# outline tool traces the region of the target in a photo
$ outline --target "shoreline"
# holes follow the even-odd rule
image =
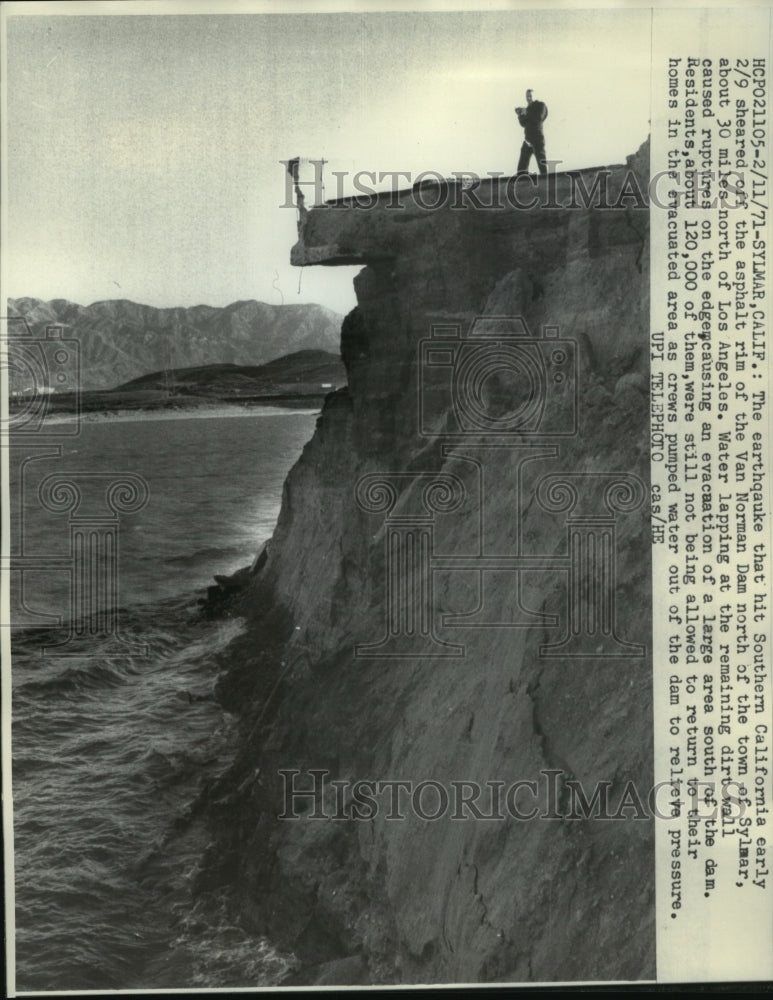
[[[54,413],[46,415],[42,418],[41,428],[72,423],[82,423],[161,421],[191,419],[245,417],[252,416],[259,417],[318,413],[322,406],[322,400],[315,400],[313,404],[304,405],[299,400],[283,405],[272,403],[230,403],[222,402],[192,406],[168,407],[131,407]],[[13,435],[13,414],[10,414],[9,431]]]

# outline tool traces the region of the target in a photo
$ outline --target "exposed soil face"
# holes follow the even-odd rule
[[[202,879],[232,883],[247,924],[300,955],[299,982],[378,983],[640,979],[654,977],[654,826],[634,804],[613,820],[567,818],[579,782],[587,798],[604,781],[612,815],[633,786],[644,804],[652,782],[648,400],[648,217],[646,209],[420,210],[411,202],[402,215],[385,207],[316,209],[302,219],[296,263],[364,262],[355,284],[359,306],[342,325],[341,349],[349,385],[328,398],[312,438],[286,481],[282,510],[264,567],[233,599],[230,610],[247,616],[251,627],[231,650],[218,688],[225,703],[242,714],[244,736],[237,762],[202,801],[215,842]],[[310,769],[326,770],[328,779],[435,782],[404,819],[352,818],[352,801],[331,788],[314,807],[340,819],[282,819],[289,768],[297,787],[311,788]],[[431,821],[441,791],[461,781],[523,785],[517,808],[538,807],[548,819],[474,819],[469,808]],[[490,377],[469,343],[475,317],[499,348]],[[629,164],[646,191],[648,146]],[[399,551],[415,568],[403,577],[386,563]],[[513,327],[495,317],[522,318],[528,338],[511,340]],[[407,608],[423,609],[433,625],[425,636]],[[609,190],[621,189],[626,167],[612,171]],[[387,579],[397,588],[391,620]],[[491,813],[490,796],[478,808]]]

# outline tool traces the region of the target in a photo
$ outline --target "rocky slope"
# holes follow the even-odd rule
[[[123,300],[111,300],[84,306],[61,299],[45,302],[32,298],[17,298],[8,301],[9,317],[24,317],[36,338],[45,339],[47,325],[63,325],[65,337],[77,339],[79,346],[80,388],[87,390],[110,388],[148,373],[165,369],[217,363],[259,365],[295,351],[316,349],[337,351],[341,316],[320,305],[296,305],[276,306],[252,300],[234,303],[222,309],[203,305],[190,308],[159,309]],[[26,385],[12,386],[24,391]]]
[[[349,386],[328,398],[312,439],[288,478],[275,538],[229,610],[248,617],[249,629],[230,650],[216,689],[223,703],[242,717],[241,747],[234,764],[202,797],[200,814],[213,840],[198,881],[200,891],[229,885],[240,921],[300,956],[299,982],[380,983],[640,979],[654,976],[653,822],[628,809],[613,820],[566,818],[575,780],[590,798],[597,782],[606,782],[613,814],[630,781],[644,801],[652,779],[648,485],[648,216],[646,208],[422,209],[408,191],[399,210],[342,205],[316,209],[302,217],[295,263],[364,263],[355,285],[359,305],[344,321],[340,340]],[[521,819],[424,818],[439,807],[437,786],[401,819],[357,818],[346,794],[337,819],[283,819],[283,769],[300,769],[297,786],[310,787],[312,767],[336,779],[433,781],[451,792],[452,781],[536,781],[534,801],[554,819]],[[476,326],[495,344],[488,363],[462,344]],[[648,179],[647,146],[630,160],[643,189]],[[386,558],[413,560],[414,571],[386,570]],[[626,170],[613,169],[609,186],[619,191]],[[337,813],[332,787],[321,808]],[[440,323],[435,345],[421,344]]]

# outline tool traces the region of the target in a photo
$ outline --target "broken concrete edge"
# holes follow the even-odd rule
[[[391,225],[429,218],[436,212],[530,212],[545,210],[562,212],[597,207],[589,202],[596,195],[599,175],[605,176],[619,192],[605,190],[604,195],[620,200],[641,197],[642,203],[635,206],[618,204],[601,206],[607,208],[650,211],[641,183],[649,189],[649,180],[642,172],[642,158],[648,159],[648,139],[637,152],[628,157],[625,163],[554,172],[543,175],[488,176],[467,184],[468,174],[453,178],[427,180],[414,184],[410,189],[366,192],[362,195],[330,200],[309,209],[299,204],[298,240],[291,250],[290,261],[293,266],[363,266],[394,259],[395,253],[366,241],[360,244],[359,234],[348,230],[343,242],[338,242],[340,227],[331,221],[340,217],[336,210],[344,209],[346,215],[376,212]],[[633,172],[638,193],[627,190],[628,179]],[[427,202],[426,192],[438,192],[442,196]],[[590,178],[590,192],[584,179],[577,185],[578,178]],[[576,195],[581,189],[580,198],[585,204],[575,204]],[[529,203],[519,200],[528,191]],[[503,202],[502,192],[509,194]]]
[[[459,171],[456,176],[421,180],[414,183],[410,188],[396,189],[365,193],[362,197],[376,200],[370,207],[381,207],[381,202],[411,199],[417,190],[427,190],[448,187],[464,187],[478,189],[486,186],[490,188],[495,182],[499,187],[506,186],[512,182],[529,180],[533,184],[546,181],[550,178],[573,177],[596,174],[600,171],[612,173],[626,168],[629,164],[618,163],[584,168],[576,168],[559,171],[553,171],[546,175],[534,174],[488,174],[480,177],[472,171],[467,172]],[[307,216],[310,212],[332,208],[359,208],[363,206],[357,195],[342,198],[328,199],[318,205],[303,208],[303,214]],[[472,177],[476,178],[472,184],[468,183]]]

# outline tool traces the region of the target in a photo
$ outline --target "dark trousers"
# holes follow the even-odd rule
[[[521,150],[517,170],[518,174],[527,172],[532,153],[535,155],[540,174],[547,175],[547,167],[544,136],[540,134],[524,141]]]

